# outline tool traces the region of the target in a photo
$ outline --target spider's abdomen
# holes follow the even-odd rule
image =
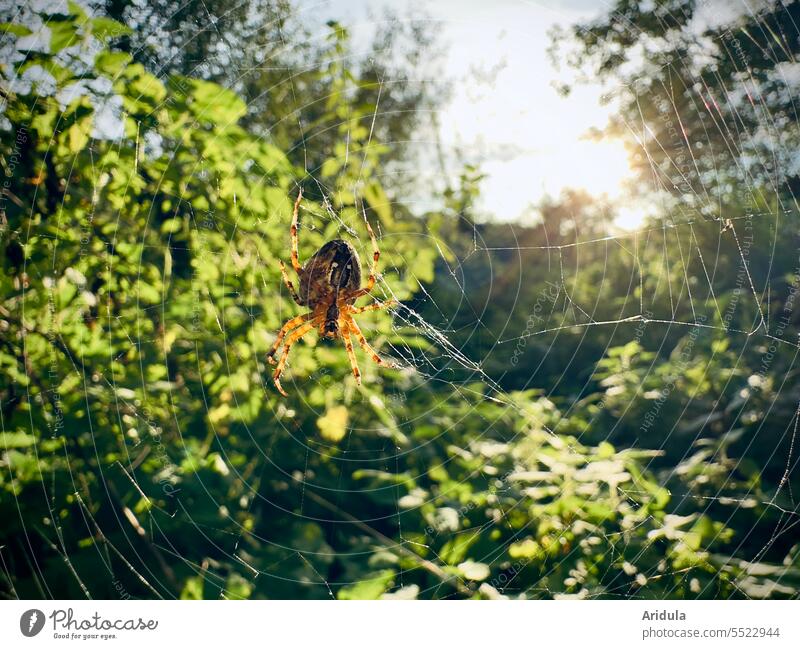
[[[305,305],[313,307],[322,302],[330,302],[334,295],[357,290],[361,284],[361,266],[357,252],[352,245],[343,240],[335,239],[324,244],[308,261],[299,274],[300,284],[299,296]]]

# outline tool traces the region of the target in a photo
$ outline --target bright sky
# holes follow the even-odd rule
[[[607,194],[611,198],[620,197],[622,181],[630,175],[623,144],[613,141],[596,142],[585,137],[590,128],[604,126],[610,109],[600,106],[601,87],[592,84],[576,87],[567,99],[559,96],[551,84],[558,77],[547,56],[548,30],[556,24],[566,25],[593,17],[607,5],[601,0],[425,0],[330,0],[324,3],[333,15],[351,27],[354,38],[371,33],[368,12],[380,13],[381,6],[389,6],[406,15],[413,7],[422,8],[439,26],[443,41],[448,47],[444,60],[445,72],[455,82],[454,97],[440,114],[441,136],[446,148],[460,147],[488,176],[482,186],[483,210],[497,219],[514,220],[546,194],[556,195],[566,187],[582,188],[595,195]],[[475,70],[489,73],[490,82],[478,79]],[[632,222],[619,225],[635,225],[636,217],[626,216]]]

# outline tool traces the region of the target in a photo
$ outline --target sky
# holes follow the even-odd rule
[[[443,61],[445,75],[455,82],[453,97],[440,111],[441,136],[445,149],[461,148],[472,161],[479,162],[487,176],[482,185],[481,210],[493,219],[515,220],[528,213],[527,207],[568,187],[583,188],[596,197],[604,194],[615,200],[622,196],[621,183],[631,175],[625,150],[620,141],[594,141],[586,136],[592,128],[603,128],[612,109],[599,105],[604,89],[595,83],[576,87],[567,98],[561,97],[551,83],[560,77],[545,52],[551,42],[547,32],[557,23],[565,26],[594,17],[608,5],[600,0],[500,0],[491,2],[484,0],[330,0],[322,3],[329,13],[350,27],[356,44],[372,32],[371,16],[380,15],[382,7],[389,7],[404,15],[421,9],[435,21],[446,50]],[[622,215],[619,225],[636,225],[637,217],[628,213]]]

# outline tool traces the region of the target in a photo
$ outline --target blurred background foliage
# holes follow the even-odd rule
[[[723,129],[698,158],[692,196],[711,197],[687,217],[685,202],[666,203],[647,229],[592,246],[574,244],[603,237],[609,225],[608,208],[577,190],[537,205],[535,225],[487,223],[475,211],[481,169],[468,165],[441,194],[441,208],[415,217],[401,203],[409,181],[386,171],[413,154],[404,145],[448,88],[415,82],[407,76],[440,46],[424,22],[387,20],[367,56],[356,55],[344,24],[330,23],[325,41],[312,38],[293,4],[267,0],[227,9],[227,2],[71,3],[51,12],[5,8],[2,47],[3,274],[0,275],[0,588],[6,597],[374,598],[795,597],[800,580],[794,449],[797,347],[753,332],[768,316],[776,338],[794,340],[798,316],[793,308],[797,277],[796,177],[748,176],[747,192],[739,192],[735,164],[722,175],[706,174],[728,143]],[[342,345],[300,343],[293,350],[284,399],[272,388],[264,358],[282,322],[298,312],[281,285],[277,259],[287,259],[292,202],[301,186],[307,198],[301,210],[301,259],[334,236],[347,236],[368,257],[363,213],[380,232],[383,275],[378,298],[392,294],[404,302],[396,311],[361,318],[378,349],[400,359],[402,368],[380,371],[362,359],[363,385],[355,386]],[[689,101],[673,77],[691,45],[673,37],[683,25],[660,26],[665,14],[690,16],[693,3],[620,3],[605,21],[554,35],[554,48],[569,47],[573,67],[618,79],[648,79],[627,85],[613,130],[630,118],[635,105],[658,123],[661,89],[669,85],[672,101]],[[674,151],[655,151],[642,176],[663,172],[663,184],[669,193]],[[667,47],[643,59],[644,72],[625,66],[627,52],[661,39]],[[769,46],[752,37],[752,72],[768,79],[777,61],[757,54]],[[780,31],[793,9],[742,20],[741,33],[753,33],[747,19]],[[779,92],[768,95],[782,113],[787,138],[798,135],[796,115]],[[699,74],[708,89],[722,88],[736,69],[720,65]],[[592,305],[592,320],[624,320],[613,327],[585,326],[589,320],[578,305]],[[456,363],[456,354],[481,362],[482,370]],[[797,41],[786,42],[786,61],[796,54]]]

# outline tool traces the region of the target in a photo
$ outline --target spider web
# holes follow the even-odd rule
[[[605,353],[620,340],[630,339],[630,329],[663,331],[662,347],[668,345],[675,331],[688,332],[700,330],[722,334],[738,348],[740,360],[748,345],[770,341],[791,358],[790,368],[794,370],[800,345],[793,328],[772,321],[769,305],[772,288],[769,276],[759,283],[752,275],[742,232],[756,223],[772,220],[774,237],[780,236],[779,214],[798,209],[796,202],[791,206],[780,205],[774,212],[754,212],[745,216],[709,217],[699,208],[692,208],[682,221],[666,221],[632,230],[552,245],[488,246],[478,225],[473,224],[474,249],[456,260],[439,245],[440,272],[461,298],[461,305],[475,316],[470,326],[472,336],[489,335],[493,342],[487,349],[485,357],[500,355],[510,358],[521,341],[546,340],[549,350],[569,336],[578,350],[586,331],[598,329],[608,332]],[[427,384],[448,388],[458,395],[482,396],[517,412],[521,408],[502,385],[502,379],[486,370],[486,358],[470,358],[454,341],[456,315],[438,303],[422,280],[415,301],[425,308],[418,308],[406,300],[392,310],[394,334],[388,346],[392,356],[419,378],[420,390]],[[469,299],[473,289],[463,272],[466,263],[485,263],[487,281],[492,281],[492,257],[513,254],[522,268],[534,256],[546,255],[552,275],[553,292],[545,298],[547,315],[536,320],[536,326],[515,331],[510,317],[499,333],[485,322],[489,304],[476,309]],[[175,591],[169,563],[189,563],[161,528],[156,516],[148,516],[145,529],[133,512],[123,507],[119,527],[130,530],[127,547],[116,547],[104,533],[79,494],[77,498],[103,567],[112,579],[117,579],[113,566],[117,560],[156,598]],[[447,563],[437,554],[434,545],[404,535],[399,487],[395,514],[399,543],[377,531],[375,520],[361,520],[347,513],[346,492],[321,495],[308,471],[309,455],[321,451],[306,444],[306,468],[292,479],[301,494],[300,518],[304,517],[303,504],[311,500],[369,536],[379,546],[403,556],[442,580],[431,594],[437,595],[447,581],[443,567]],[[575,289],[581,274],[580,254],[605,248],[619,248],[628,255],[629,264],[624,270],[629,287],[627,299],[615,317],[607,317],[599,298],[593,301],[577,295]],[[736,309],[750,308],[755,317],[751,328],[725,326],[726,311],[714,289],[720,261],[703,255],[696,231],[710,222],[718,223],[720,239],[732,244],[738,252],[739,288],[743,297]],[[797,533],[798,504],[790,488],[800,456],[796,451],[799,403],[774,454],[785,458],[785,471],[771,499],[755,503],[764,508],[759,520],[771,511],[779,514],[770,539],[750,559],[755,563],[763,558],[778,539]],[[179,516],[189,523],[199,541],[213,545],[218,553],[245,568],[255,580],[265,575],[280,580],[294,580],[286,564],[257,568],[249,564],[238,549],[248,531],[231,532],[198,520],[179,498],[175,510],[159,512],[169,518]],[[315,593],[334,598],[334,588],[345,584],[328,581],[315,563],[315,553],[298,548],[284,548],[319,578],[304,584]],[[708,507],[720,503],[732,506],[731,519],[739,507],[753,508],[752,495],[733,498],[721,492],[714,495],[672,492],[674,501],[705,501]],[[266,462],[274,462],[267,447],[261,456],[262,466],[241,480],[250,486],[251,496],[246,498],[248,511],[264,498],[259,478]],[[511,575],[500,589],[504,594],[554,595],[550,588],[518,583],[518,575]],[[123,473],[143,499],[159,511],[135,476],[137,457],[105,468]],[[398,297],[392,287],[391,274],[402,272],[402,267],[384,267],[375,293],[380,300]],[[218,585],[222,597],[226,579],[211,566],[191,564],[187,567]],[[157,556],[164,573],[142,574],[141,545]],[[71,562],[62,537],[51,543],[87,595],[91,595]],[[338,224],[342,231],[352,236],[361,236],[326,203],[326,213],[312,215]],[[642,154],[648,155],[648,147],[660,146],[659,141],[646,143],[638,135],[647,129],[647,123],[628,125],[631,135],[640,141]],[[401,449],[392,453],[379,450],[386,467],[400,471]],[[302,106],[297,106],[297,118],[303,152],[315,144],[306,138]],[[653,190],[667,188],[670,181],[653,162]],[[654,314],[649,307],[660,302],[662,292],[668,292],[670,312]],[[605,596],[634,597],[634,579]],[[118,417],[124,405],[145,422],[149,416],[132,402],[121,400]],[[403,343],[413,335],[421,335],[431,343],[428,349]],[[221,548],[208,532],[229,534],[231,544]],[[324,195],[333,192],[309,169],[305,170]],[[543,388],[545,397],[555,393],[556,386],[537,385],[534,371],[529,387]],[[780,132],[765,105],[764,124],[772,132]],[[754,193],[761,191],[743,168],[743,183]],[[492,566],[503,547],[477,559]],[[788,374],[772,401],[793,388]],[[379,101],[370,124],[370,140],[381,114]],[[667,577],[654,567],[643,576],[648,580]],[[514,313],[529,313],[534,304],[514,304]],[[118,393],[112,378],[100,376],[103,386]],[[479,532],[494,524],[489,518],[484,524],[461,532]],[[712,196],[697,193],[694,198],[701,203],[714,203]],[[745,142],[747,134],[730,133],[733,144]],[[50,592],[44,570],[37,568],[44,591]],[[677,316],[687,304],[693,318],[684,320]],[[703,271],[697,283],[690,280],[697,263]],[[0,565],[13,591],[13,578],[5,564]],[[726,392],[736,373],[732,373],[718,392]],[[142,341],[137,329],[129,339],[134,346]],[[655,249],[661,250],[662,264],[654,266]],[[420,545],[432,559],[423,559],[416,551]],[[138,329],[138,323],[119,323],[118,327]],[[733,158],[743,155],[743,147],[730,152]],[[563,369],[562,377],[574,369],[569,362]],[[397,586],[402,589],[404,573],[399,571]],[[713,106],[704,105],[697,108],[713,114]],[[715,129],[728,129],[728,124],[714,122]],[[457,589],[469,591],[468,583],[461,581]],[[483,392],[476,392],[476,380],[485,387]],[[793,283],[797,287],[799,269],[795,268]],[[221,336],[226,339],[223,319],[220,320]],[[687,444],[684,459],[688,458],[693,445]],[[680,115],[683,120],[694,119],[697,115]],[[411,428],[414,422],[394,422]],[[265,380],[263,390],[270,391],[272,386]],[[83,383],[89,401],[88,379]],[[517,283],[524,284],[526,277],[521,274]],[[442,322],[432,323],[434,312]],[[575,404],[567,404],[565,417]],[[773,194],[778,197],[777,185],[772,185]],[[675,276],[684,280],[675,287]],[[84,373],[77,362],[74,371]],[[514,224],[508,230],[514,237]],[[76,495],[82,490],[75,483]],[[738,547],[731,555],[739,556]]]

